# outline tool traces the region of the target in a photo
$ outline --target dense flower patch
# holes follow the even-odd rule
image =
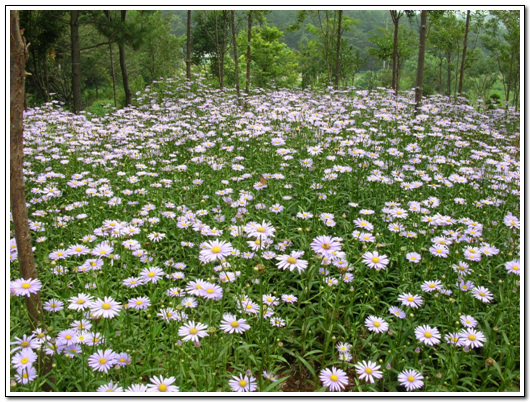
[[[29,281],[20,279],[15,241],[11,240],[11,378],[16,390],[37,391],[46,379],[35,370],[40,349],[53,359],[56,391],[150,392],[323,390],[334,391],[519,391],[520,340],[520,168],[518,148],[513,145],[518,135],[518,116],[512,111],[486,110],[444,97],[432,97],[414,116],[413,95],[395,97],[387,91],[262,91],[249,96],[240,108],[233,93],[175,79],[157,82],[138,96],[135,106],[98,117],[65,113],[56,102],[27,111],[25,123],[25,173],[28,205],[39,277]],[[46,327],[31,333],[27,325],[24,297],[39,289],[45,303]]]

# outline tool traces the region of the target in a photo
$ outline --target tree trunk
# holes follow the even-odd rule
[[[80,52],[79,31],[79,24],[78,20],[79,16],[79,10],[71,10],[70,14],[71,42],[72,73],[72,88],[74,109],[74,113],[78,114],[82,108],[81,84],[80,63],[81,56]]]
[[[446,53],[447,65],[447,96],[451,96],[451,65],[450,67],[451,59],[451,53],[449,52]]]
[[[415,92],[415,108],[416,112],[421,105],[421,101],[423,92],[424,61],[425,57],[426,43],[426,34],[427,14],[427,10],[421,10],[420,22],[419,39],[420,37],[417,69],[416,85]]]
[[[191,10],[188,10],[187,17],[187,36],[186,53],[187,51],[186,58],[186,74],[187,80],[191,80]]]
[[[220,56],[221,62],[220,68],[221,76],[220,78],[221,82],[221,89],[225,88],[224,87],[224,61],[226,50],[226,31],[227,11],[223,10],[221,16],[222,14],[222,32],[221,53],[221,58]]]
[[[110,61],[111,74],[112,78],[113,90],[114,102],[114,106],[117,107],[117,102],[116,83],[115,71],[114,67],[113,56],[112,42],[109,41],[109,45]]]
[[[132,92],[129,85],[128,73],[127,71],[125,53],[125,46],[123,42],[120,42],[118,46],[119,48],[119,55],[120,65],[122,73],[122,78],[125,95],[125,105],[128,106],[132,104]],[[126,16],[126,10],[121,10],[121,21],[125,26]]]
[[[237,44],[236,40],[235,21],[235,11],[231,9],[231,18],[232,36],[233,52],[234,56],[235,68],[235,82],[236,90],[237,94],[238,104],[241,105],[241,98],[239,81],[238,60]]]
[[[250,79],[251,63],[251,50],[252,28],[252,10],[249,10],[248,16],[247,47],[247,51],[246,58],[247,62],[246,71],[246,86],[245,91],[248,96],[249,92]]]
[[[336,59],[335,70],[335,88],[337,91],[339,83],[340,67],[340,53],[341,35],[342,21],[342,17],[343,11],[339,9],[338,14],[338,22],[337,43]]]
[[[458,95],[462,93],[463,82],[465,63],[465,59],[467,48],[467,41],[469,29],[470,17],[470,10],[467,10],[464,39],[462,55],[460,73],[460,75],[458,87]]]
[[[396,97],[399,84],[399,76],[398,72],[399,66],[398,44],[399,26],[399,20],[402,16],[402,12],[398,12],[397,10],[390,10],[391,17],[394,24],[393,46],[392,65],[392,85],[391,83],[392,88],[395,92]]]
[[[23,118],[25,67],[28,56],[27,47],[20,33],[18,18],[18,11],[10,10],[10,129],[10,189],[11,207],[19,262],[21,274],[24,279],[38,279],[32,248],[26,203],[23,170]],[[26,298],[29,315],[29,324],[32,330],[43,326],[43,311],[39,291]]]

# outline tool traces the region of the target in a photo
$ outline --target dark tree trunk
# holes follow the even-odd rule
[[[427,14],[427,10],[421,10],[420,22],[419,39],[420,37],[417,69],[416,85],[415,92],[415,110],[417,111],[421,104],[423,89],[424,64],[426,45],[426,34]]]
[[[340,51],[341,37],[342,21],[342,17],[343,11],[339,9],[338,14],[338,22],[337,43],[336,57],[335,70],[335,89],[337,90],[339,85],[340,67]]]
[[[220,66],[221,78],[220,76],[221,84],[221,89],[225,88],[224,87],[224,61],[226,50],[226,24],[228,16],[227,15],[227,11],[223,10],[221,16],[222,14],[222,36],[220,60]]]
[[[113,88],[114,106],[117,107],[117,101],[116,80],[115,71],[114,67],[113,54],[112,42],[109,41],[108,45],[109,45],[110,60],[110,64],[112,80]]]
[[[112,43],[110,39],[109,38],[108,46],[109,44],[110,61],[110,65],[112,81],[113,86],[114,106],[117,107],[117,103],[116,82],[115,71],[114,67],[113,54]],[[109,10],[105,10],[103,11],[109,22],[110,25],[112,18]]]
[[[122,73],[122,78],[125,95],[125,105],[128,106],[132,104],[132,92],[129,85],[129,81],[127,69],[126,64],[125,50],[125,46],[123,42],[120,42],[118,46],[119,46],[119,55],[120,65]],[[125,26],[126,16],[126,10],[121,10],[121,21]]]
[[[249,10],[248,16],[247,39],[247,50],[246,57],[247,61],[246,72],[246,86],[245,91],[248,96],[249,92],[250,81],[251,61],[251,50],[252,28],[252,10]]]
[[[404,12],[394,10],[390,10],[391,17],[394,25],[393,45],[392,66],[392,82],[391,86],[394,91],[396,96],[399,88],[399,51],[398,47],[399,29],[399,21]]]
[[[215,25],[215,36],[216,52],[218,68],[218,77],[221,90],[222,88],[223,90],[222,68],[221,55],[219,40],[218,23],[217,14],[217,13],[214,9]]]
[[[231,9],[231,18],[232,38],[233,52],[234,56],[235,68],[235,82],[236,90],[237,94],[238,104],[241,105],[241,98],[239,80],[238,59],[237,44],[236,40],[235,21],[235,11]]]
[[[188,10],[187,15],[187,30],[186,59],[186,74],[187,80],[191,80],[191,14],[191,10]]]
[[[447,96],[451,96],[451,65],[450,67],[451,59],[451,53],[449,52],[446,53],[447,65]]]
[[[77,115],[81,111],[82,107],[81,85],[80,62],[81,58],[79,36],[79,10],[72,10],[70,14],[71,42],[72,73],[72,88],[74,111]]]
[[[21,274],[24,279],[38,279],[32,248],[26,203],[23,170],[23,119],[25,67],[28,56],[27,46],[20,33],[18,18],[18,11],[10,10],[10,17],[10,189],[11,207],[19,262]],[[40,291],[26,298],[29,315],[29,324],[32,330],[42,326],[43,312],[40,296]]]
[[[467,48],[467,41],[469,29],[470,17],[470,10],[467,10],[465,28],[464,40],[463,47],[461,64],[459,81],[458,88],[458,95],[462,93],[463,82],[465,63],[465,59]]]

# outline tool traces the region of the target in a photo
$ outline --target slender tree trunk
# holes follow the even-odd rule
[[[72,75],[72,89],[73,97],[74,111],[77,115],[81,111],[82,107],[81,85],[80,64],[81,55],[80,53],[79,30],[79,24],[78,20],[79,16],[79,10],[71,10],[70,14],[71,42]]]
[[[392,88],[395,92],[396,97],[399,84],[399,76],[398,72],[399,66],[398,42],[399,34],[399,21],[403,13],[396,10],[390,10],[391,17],[394,25],[393,47],[392,64],[392,85],[391,83]]]
[[[125,50],[125,46],[123,42],[118,43],[119,51],[119,55],[120,65],[122,73],[122,78],[125,95],[125,105],[128,106],[132,104],[132,92],[129,85],[129,81],[127,69],[126,64]],[[121,10],[121,22],[125,25],[126,18],[126,14],[127,10]]]
[[[221,72],[221,89],[225,88],[224,87],[224,61],[226,50],[226,24],[228,16],[226,10],[223,10],[222,14],[222,32],[221,53],[221,66],[220,64]]]
[[[114,105],[116,108],[117,106],[117,102],[116,83],[116,79],[114,66],[113,55],[112,42],[109,41],[110,64],[112,80],[113,87]]]
[[[221,62],[220,47],[219,40],[218,25],[217,14],[215,10],[214,9],[215,25],[215,36],[216,54],[218,66],[218,77],[221,90],[222,88],[223,90],[223,84],[221,66]]]
[[[235,66],[235,82],[236,90],[237,94],[238,104],[241,105],[241,97],[239,81],[238,59],[237,44],[236,40],[235,21],[235,11],[231,9],[231,17],[232,37],[232,41],[234,58]]]
[[[421,105],[421,101],[423,92],[424,61],[425,57],[426,43],[426,34],[427,14],[427,10],[422,10],[420,18],[419,43],[419,50],[418,57],[417,72],[415,94],[415,108],[416,112]]]
[[[451,96],[451,69],[450,65],[451,61],[451,53],[449,52],[446,53],[447,65],[447,96]]]
[[[247,63],[246,68],[246,85],[245,92],[248,96],[249,92],[250,81],[251,61],[251,50],[252,28],[252,10],[249,10],[248,16],[247,47],[246,59]]]
[[[191,80],[191,10],[188,10],[187,17],[187,36],[186,53],[187,51],[186,58],[186,74],[187,80]]]
[[[343,11],[339,9],[338,14],[338,22],[337,43],[336,59],[335,68],[335,89],[337,90],[339,85],[340,65],[340,51],[341,37],[342,21],[342,17]]]
[[[464,40],[463,47],[461,63],[460,74],[458,88],[458,94],[462,94],[463,81],[465,64],[465,60],[467,48],[467,42],[469,29],[470,19],[470,10],[467,10],[465,28]]]

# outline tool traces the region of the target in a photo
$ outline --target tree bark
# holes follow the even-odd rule
[[[74,113],[78,114],[82,108],[81,82],[80,65],[81,53],[80,53],[79,30],[79,10],[71,10],[70,14],[71,42],[72,73],[72,89],[74,109]]]
[[[187,51],[186,60],[186,74],[187,80],[191,80],[191,14],[192,10],[188,10],[187,15],[187,36],[186,53]]]
[[[25,67],[28,56],[27,46],[20,33],[18,19],[18,11],[10,10],[10,129],[10,189],[11,207],[19,262],[21,274],[24,279],[38,279],[32,248],[26,203],[23,170],[23,119]],[[29,324],[32,330],[42,326],[43,312],[39,291],[26,298],[29,315]]]
[[[246,74],[246,85],[245,92],[248,96],[249,92],[250,79],[251,65],[251,50],[252,28],[252,10],[249,10],[248,17],[247,46],[246,61],[247,59]]]
[[[469,29],[470,19],[470,10],[467,10],[464,39],[463,47],[461,64],[459,81],[458,88],[458,95],[462,93],[463,82],[465,63],[465,59],[467,48],[467,42]]]
[[[125,45],[123,42],[119,42],[118,46],[119,48],[119,55],[120,65],[122,73],[122,78],[125,95],[125,105],[128,106],[132,104],[132,92],[129,85],[129,81],[127,69],[126,64],[125,49]],[[125,25],[126,18],[126,14],[127,10],[121,10],[121,22]]]
[[[238,104],[241,105],[241,97],[239,81],[238,60],[237,44],[236,40],[235,21],[235,11],[231,9],[231,18],[232,38],[233,50],[235,66],[235,83],[237,95]]]
[[[396,96],[399,88],[399,71],[398,73],[399,65],[398,45],[399,25],[399,21],[403,13],[396,10],[390,10],[391,17],[394,25],[393,45],[392,66],[392,82],[391,86],[394,91]]]
[[[340,53],[341,35],[342,21],[342,17],[343,11],[339,9],[338,14],[338,22],[337,43],[336,57],[335,70],[335,88],[337,91],[339,83],[340,67]]]
[[[423,89],[424,63],[426,46],[426,34],[427,14],[427,10],[421,10],[420,22],[419,39],[420,37],[417,69],[416,85],[415,92],[415,108],[416,112],[421,105],[421,101],[422,97]]]

